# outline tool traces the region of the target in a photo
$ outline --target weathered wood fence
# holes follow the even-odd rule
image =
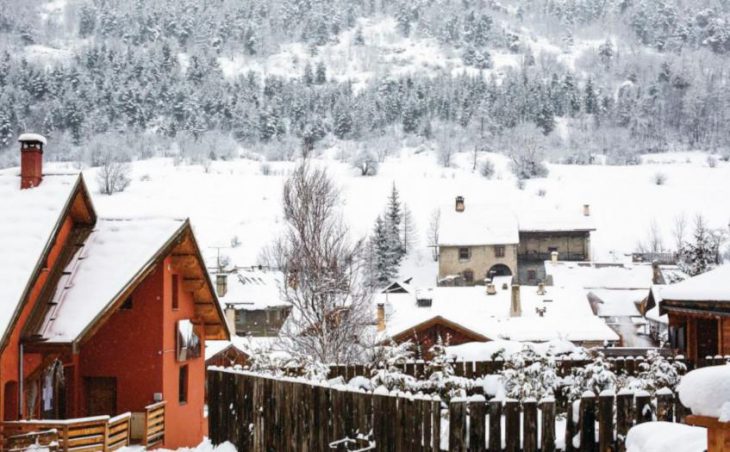
[[[452,400],[446,408],[437,397],[367,393],[343,386],[333,387],[292,379],[273,378],[245,372],[208,369],[209,433],[214,444],[230,441],[240,450],[252,451],[285,450],[316,451],[339,450],[414,451],[556,451],[623,451],[625,436],[632,425],[654,419],[679,422],[687,413],[671,392],[660,392],[653,401],[647,393],[603,393],[599,396],[587,394],[579,401],[576,410],[568,410],[567,419],[558,419],[555,400],[487,401],[481,396]]]

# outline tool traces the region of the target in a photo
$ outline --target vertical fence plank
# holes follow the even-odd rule
[[[493,400],[488,403],[489,417],[489,431],[488,446],[490,452],[498,452],[502,450],[502,432],[501,428],[502,418],[502,402],[498,400]]]
[[[567,412],[565,428],[565,452],[572,452],[575,450],[574,443],[574,438],[576,434],[576,430],[575,425],[577,421],[577,417],[575,413],[574,407],[577,402],[569,402],[567,406]]]
[[[439,397],[434,395],[431,400],[431,421],[432,437],[431,444],[433,450],[438,451],[441,449],[441,401]]]
[[[628,390],[621,390],[617,395],[616,410],[617,448],[618,452],[624,452],[626,449],[625,444],[626,436],[632,425],[633,417],[632,418],[633,393]]]
[[[507,399],[504,404],[506,426],[505,430],[506,442],[506,452],[519,452],[520,448],[520,416],[519,403],[517,400]]]
[[[472,452],[485,452],[486,450],[486,401],[484,397],[480,395],[474,395],[469,398],[469,450]]]
[[[674,394],[667,387],[656,391],[656,398],[657,408],[656,415],[657,421],[663,421],[672,422],[674,419]]]
[[[635,395],[635,421],[637,425],[642,423],[651,421],[653,415],[649,392],[644,391],[637,391]]]
[[[581,452],[595,452],[595,441],[596,404],[596,396],[586,391],[581,398],[580,405],[580,448]]]
[[[449,405],[449,452],[467,452],[467,442],[466,421],[467,407],[466,400],[462,398],[453,398]]]
[[[604,451],[615,450],[614,435],[614,406],[615,396],[612,391],[604,391],[599,395],[598,404],[599,432],[599,451],[604,452]]]
[[[537,452],[538,442],[537,401],[532,398],[528,398],[523,401],[523,452]]]
[[[555,424],[556,418],[556,411],[555,400],[551,398],[547,399],[543,399],[540,403],[540,408],[542,420],[541,437],[541,452],[554,452],[556,448],[555,446],[556,432]]]

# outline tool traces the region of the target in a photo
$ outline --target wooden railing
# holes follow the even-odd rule
[[[81,452],[112,451],[129,445],[131,413],[126,413],[115,417],[102,416],[63,420],[42,420],[14,421],[2,423],[2,431],[4,450],[14,450],[32,438],[34,444],[47,447],[57,444],[57,448],[52,450]]]
[[[145,433],[143,439],[143,445],[148,448],[160,445],[164,442],[165,434],[165,408],[166,402],[162,401],[145,407],[145,418],[144,422],[145,428]]]
[[[7,452],[23,452],[35,445],[39,445],[45,448],[50,452],[54,452],[58,451],[58,432],[54,429],[44,431],[25,433],[9,436],[4,438],[2,449]]]

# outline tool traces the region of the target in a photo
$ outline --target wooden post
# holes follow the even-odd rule
[[[556,409],[555,404],[555,400],[551,398],[541,400],[540,405],[542,425],[541,432],[541,452],[555,452],[555,441],[556,437],[555,418],[555,413]]]
[[[537,452],[538,444],[537,406],[537,401],[532,398],[528,398],[523,401],[523,450],[525,452]]]
[[[487,410],[486,401],[484,397],[480,395],[474,395],[469,398],[469,450],[472,452],[486,452],[486,412]]]
[[[595,452],[595,433],[596,411],[596,396],[588,391],[582,395],[580,403],[580,448],[581,452]]]
[[[487,375],[487,363],[483,361],[478,361],[477,363],[476,361],[475,376],[478,378],[482,377],[486,375]]]
[[[502,432],[501,428],[502,414],[502,402],[499,400],[492,400],[488,403],[489,419],[489,433],[488,446],[490,452],[500,452],[502,449]]]
[[[620,452],[626,451],[625,442],[627,434],[632,425],[632,417],[633,395],[631,391],[623,389],[617,394],[616,401],[617,406],[616,411],[617,449]]]
[[[465,398],[454,398],[450,401],[449,408],[449,452],[467,452],[467,441],[466,422],[467,406]]]
[[[519,452],[520,448],[520,422],[519,401],[512,399],[506,399],[504,405],[506,427],[505,431],[506,441],[506,452]]]
[[[637,391],[635,395],[635,420],[636,424],[639,424],[652,421],[653,416],[651,402],[649,393],[645,391]]]
[[[387,420],[385,411],[386,399],[388,396],[383,394],[377,389],[373,397],[372,407],[373,413],[373,438],[375,442],[376,450],[385,450],[385,446],[387,442],[386,426]]]
[[[657,405],[656,420],[661,421],[674,422],[674,395],[670,389],[666,388],[662,388],[656,392]]]
[[[433,395],[431,401],[431,432],[432,436],[431,441],[433,451],[440,451],[441,445],[441,401],[440,397]]]
[[[574,438],[576,434],[576,425],[577,419],[575,419],[574,408],[574,402],[569,401],[567,405],[566,421],[565,432],[565,452],[571,452],[575,451],[574,442]]]
[[[614,418],[613,411],[615,395],[612,391],[603,391],[599,396],[598,419],[599,417],[599,452],[615,451],[614,434]]]

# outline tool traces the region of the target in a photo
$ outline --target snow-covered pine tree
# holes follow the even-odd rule
[[[388,204],[385,219],[385,224],[389,246],[394,258],[394,266],[398,267],[405,253],[401,239],[402,207],[400,200],[400,196],[395,183],[393,183],[391,193],[388,199]]]
[[[412,212],[404,202],[403,207],[403,213],[402,217],[403,221],[402,228],[402,238],[403,254],[407,255],[409,251],[413,246],[417,236],[416,226],[415,225]]]
[[[375,223],[373,234],[370,239],[370,242],[373,255],[373,265],[371,279],[371,285],[376,286],[383,286],[393,280],[397,275],[396,257],[392,249],[388,228],[382,216],[378,216]]]
[[[725,235],[718,231],[713,231],[706,226],[703,216],[698,216],[695,221],[695,228],[692,239],[693,240],[685,242],[679,251],[680,263],[680,269],[687,274],[694,277],[711,269],[716,265],[720,263],[720,254],[719,249]]]

